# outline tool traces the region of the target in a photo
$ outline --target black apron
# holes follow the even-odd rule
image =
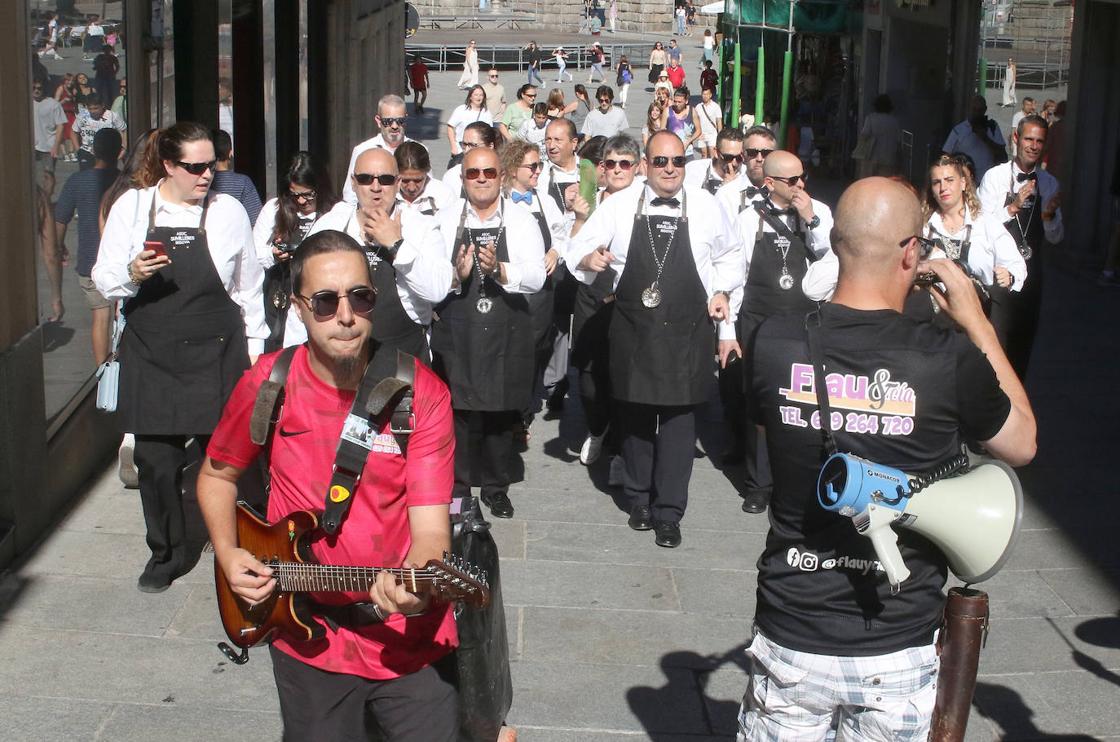
[[[126,301],[123,310],[127,320],[119,348],[121,372],[117,416],[122,431],[145,435],[175,435],[210,434],[216,426],[227,398],[249,364],[245,329],[240,306],[230,298],[218,275],[207,242],[205,223],[211,198],[205,198],[198,228],[155,226],[155,196],[153,192],[146,241],[161,241],[173,262],[143,282],[136,296]]]
[[[761,212],[768,207],[762,203],[755,203],[754,209],[759,219],[750,267],[746,279],[743,313],[744,317],[741,337],[746,338],[757,324],[767,317],[786,312],[799,312],[803,314],[811,311],[816,307],[816,303],[804,295],[801,286],[802,280],[808,271],[808,249],[803,232],[788,230],[767,232],[763,229],[764,219]],[[789,289],[782,288],[781,283],[783,275],[789,276],[785,283],[793,282]],[[771,228],[776,229],[772,222]]]
[[[508,293],[488,275],[482,279],[485,295],[490,300],[491,310],[487,313],[479,312],[477,305],[481,295],[477,268],[462,282],[459,294],[451,296],[437,307],[439,321],[433,324],[431,343],[434,369],[450,387],[453,409],[483,411],[524,410],[531,401],[534,374],[533,329],[527,297],[520,294]],[[509,262],[506,231],[500,227],[461,229],[462,238],[456,238],[455,244],[478,245],[497,239],[496,249],[499,262]],[[460,224],[464,224],[467,207],[466,203]]]
[[[376,305],[371,315],[371,336],[381,346],[407,353],[425,361],[430,357],[425,329],[408,315],[401,302],[397,287],[395,269],[389,259],[389,252],[382,246],[362,243],[370,268],[371,282],[377,293]],[[348,233],[353,219],[352,213],[343,231]]]
[[[276,263],[265,270],[262,290],[266,322],[270,332],[269,337],[265,342],[264,352],[269,353],[282,349],[286,322],[290,304],[292,288],[290,273],[290,261]],[[299,231],[295,244],[288,243],[285,247],[292,251],[301,243],[316,221],[317,217],[313,219],[300,218]],[[274,238],[269,244],[279,247]]]
[[[682,203],[681,217],[648,216],[644,214],[645,195],[644,191],[637,208],[625,266],[618,284],[609,331],[610,374],[613,396],[620,401],[661,406],[697,405],[706,400],[713,363],[712,325],[708,312],[708,298],[694,262],[688,230],[687,202]],[[659,279],[650,236],[674,224],[676,228],[663,262],[663,270]],[[643,305],[642,294],[656,281],[661,295],[660,305],[652,308]]]
[[[711,163],[709,162],[706,176],[701,187],[712,195],[715,196],[720,187],[723,185],[723,181],[721,177],[718,177],[713,173]]]
[[[1042,247],[1045,243],[1045,231],[1041,216],[1042,207],[1041,194],[1036,186],[1030,210],[1025,217],[1022,212],[1004,222],[1005,227],[1012,236],[1026,261],[1027,276],[1019,292],[997,286],[990,290],[992,301],[991,320],[1001,344],[1020,378],[1024,378],[1040,315],[1043,281]],[[1012,178],[1006,203],[1014,198],[1015,182]]]
[[[534,346],[539,353],[551,349],[554,335],[555,284],[562,281],[563,270],[559,266],[547,278],[541,290],[528,296],[529,309],[532,319]],[[544,215],[539,193],[534,189],[532,193],[539,210],[531,212],[537,223],[542,236],[545,255],[552,247],[552,238],[551,231]]]

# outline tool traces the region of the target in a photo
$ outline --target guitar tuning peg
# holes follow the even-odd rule
[[[442,559],[444,562],[448,562],[451,556],[448,551],[443,551],[442,554]]]

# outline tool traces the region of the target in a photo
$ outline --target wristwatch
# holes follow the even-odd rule
[[[806,225],[809,230],[816,229],[820,225],[821,221],[819,215],[814,214],[813,218]]]

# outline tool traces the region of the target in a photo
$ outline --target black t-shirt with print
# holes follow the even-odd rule
[[[946,558],[931,542],[911,531],[898,529],[901,554],[911,574],[894,596],[869,539],[857,533],[850,518],[826,511],[817,502],[816,485],[824,453],[803,313],[774,316],[761,324],[746,355],[754,418],[764,423],[774,483],[767,544],[758,564],[757,627],[771,639],[791,649],[818,654],[861,656],[884,654],[929,643],[940,621],[947,570]],[[863,311],[828,303],[822,307],[820,337],[837,449],[911,473],[926,471],[958,453],[961,440],[987,440],[999,432],[1011,408],[985,356],[963,335],[919,322],[889,310]]]

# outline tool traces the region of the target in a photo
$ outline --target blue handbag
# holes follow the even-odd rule
[[[96,374],[98,379],[96,399],[95,403],[96,409],[106,412],[114,412],[117,408],[119,385],[120,365],[118,359],[118,349],[120,338],[124,328],[125,320],[123,314],[118,316],[113,328],[112,351],[108,359],[98,367]]]

